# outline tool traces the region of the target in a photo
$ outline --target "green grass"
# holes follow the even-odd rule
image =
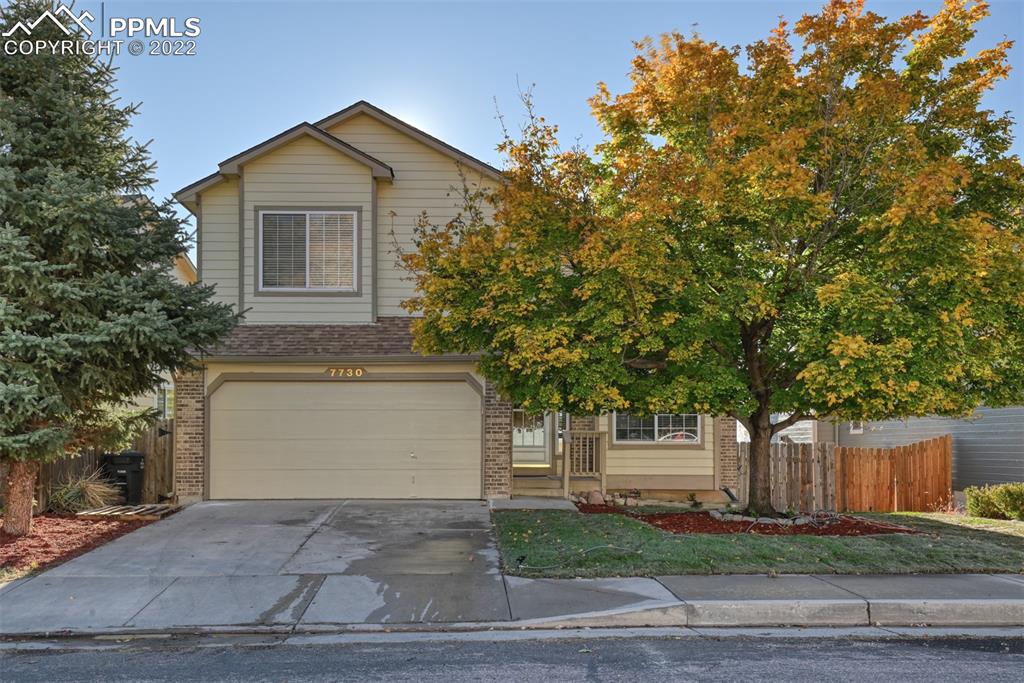
[[[923,533],[850,537],[671,534],[624,515],[610,514],[585,515],[566,511],[494,511],[493,515],[505,572],[529,577],[584,577],[740,573],[885,573],[1024,572],[1024,522],[1008,522],[936,513],[869,514],[864,517],[905,525]]]

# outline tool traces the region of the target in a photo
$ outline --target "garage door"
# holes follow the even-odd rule
[[[232,499],[342,498],[453,498],[474,499],[481,498],[481,406],[479,394],[464,381],[270,381],[227,381],[213,393],[210,404],[210,497]]]

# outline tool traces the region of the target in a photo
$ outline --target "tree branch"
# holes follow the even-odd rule
[[[785,419],[778,422],[772,425],[772,433],[773,435],[780,432],[798,422],[802,420],[807,419],[812,416],[805,413],[799,412],[794,412]]]

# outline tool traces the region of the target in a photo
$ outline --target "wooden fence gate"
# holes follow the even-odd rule
[[[142,452],[146,455],[143,481],[142,502],[152,504],[160,502],[161,497],[173,491],[174,442],[173,431],[174,420],[159,420],[131,444],[130,449]],[[37,479],[36,496],[37,511],[47,510],[51,487],[70,477],[90,474],[100,468],[102,453],[92,449],[86,449],[76,456],[69,456],[41,465]]]
[[[770,460],[771,495],[773,507],[778,511],[812,512],[817,510],[840,511],[931,511],[946,505],[952,497],[952,436],[945,436],[892,448],[861,448],[839,447],[832,443],[809,444],[772,444]],[[749,494],[749,443],[739,443],[739,497],[745,501]]]

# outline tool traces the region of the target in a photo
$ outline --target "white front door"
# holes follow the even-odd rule
[[[532,466],[546,466],[550,464],[549,421],[549,416],[545,414],[532,415],[521,409],[514,409],[512,417],[513,429],[513,466],[527,467]]]

